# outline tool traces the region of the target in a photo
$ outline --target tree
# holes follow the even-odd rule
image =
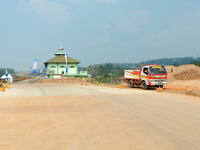
[[[87,70],[89,74],[90,73],[91,73],[93,69],[92,66],[89,66]]]

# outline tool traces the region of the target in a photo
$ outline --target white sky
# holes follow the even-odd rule
[[[64,48],[69,52],[69,56],[82,62],[79,66],[87,66],[91,64],[95,64],[108,62],[121,63],[134,63],[151,59],[174,57],[183,57],[200,55],[199,51],[200,43],[200,1],[198,0],[144,0],[140,1],[136,0],[17,0],[13,1],[9,0],[0,0],[0,68],[4,68],[7,66],[16,70],[28,70],[33,64],[34,59],[37,58],[40,67],[46,61],[54,57],[54,52],[57,51],[61,41]]]

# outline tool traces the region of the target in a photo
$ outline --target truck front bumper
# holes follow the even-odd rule
[[[166,85],[167,83],[167,79],[159,79],[155,80],[157,79],[151,79],[153,80],[149,80],[149,85],[154,85],[152,86],[156,85],[154,86],[159,85]]]

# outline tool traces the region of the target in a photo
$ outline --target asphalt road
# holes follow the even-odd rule
[[[71,85],[31,84],[16,84],[4,92],[0,92],[0,150],[200,150],[200,98],[168,93],[158,93],[153,90],[146,91],[138,89],[124,89],[104,87]]]

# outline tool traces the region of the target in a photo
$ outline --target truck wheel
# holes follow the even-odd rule
[[[145,82],[146,81],[142,81],[142,89],[147,90],[148,88],[148,87]]]
[[[134,85],[133,84],[131,80],[129,80],[129,87],[132,88],[133,88]]]

